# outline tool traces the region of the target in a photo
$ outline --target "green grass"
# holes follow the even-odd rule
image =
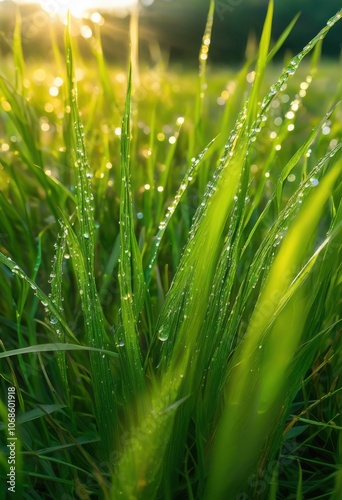
[[[338,499],[341,495],[341,282],[342,217],[340,69],[337,62],[320,61],[321,42],[342,13],[333,18],[299,55],[285,60],[283,69],[272,60],[293,27],[292,22],[277,43],[271,43],[273,2],[269,8],[259,49],[249,47],[249,58],[239,70],[206,67],[215,6],[212,1],[199,58],[200,74],[160,66],[140,69],[140,85],[131,70],[106,66],[98,33],[92,40],[95,61],[82,61],[75,39],[66,30],[64,58],[53,38],[54,62],[25,62],[21,47],[19,20],[13,39],[13,56],[4,63],[0,80],[0,247],[1,417],[1,480],[6,491],[7,457],[7,387],[17,387],[17,498],[192,499]]]

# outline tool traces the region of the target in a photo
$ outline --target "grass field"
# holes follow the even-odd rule
[[[90,38],[94,59],[82,60],[77,41],[66,30],[64,54],[53,41],[53,61],[24,60],[18,23],[14,34],[12,55],[3,61],[0,82],[0,292],[1,498],[40,499],[242,499],[340,499],[342,494],[341,379],[342,218],[341,147],[342,124],[340,62],[320,60],[320,47],[327,32],[342,17],[339,12],[299,54],[280,63],[272,60],[291,29],[284,26],[284,37],[271,45],[272,1],[258,48],[249,47],[249,58],[237,68],[207,67],[214,5],[212,1],[199,59],[200,73],[161,61],[153,67],[116,68],[105,62],[98,34]],[[15,428],[12,420],[15,394]]]

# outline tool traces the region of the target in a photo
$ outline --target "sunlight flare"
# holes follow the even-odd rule
[[[101,0],[97,1],[93,0],[40,0],[41,7],[52,16],[65,16],[69,9],[72,16],[78,18],[83,18],[87,12],[95,9],[104,10],[125,10],[130,9],[138,5],[138,0]],[[30,3],[21,1],[20,3]]]

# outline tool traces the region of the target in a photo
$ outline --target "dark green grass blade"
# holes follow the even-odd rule
[[[50,276],[51,280],[51,300],[55,308],[57,309],[61,316],[64,316],[63,305],[62,287],[63,271],[63,262],[66,245],[66,236],[64,232],[63,235],[58,237],[56,245],[56,252],[53,263],[52,271]],[[67,371],[65,353],[61,352],[57,352],[57,361],[65,388],[65,394],[69,395],[69,391],[67,375]],[[65,335],[58,321],[56,323],[54,318],[50,317],[50,322],[54,325],[55,341],[65,342]]]
[[[331,498],[331,500],[338,500],[340,497],[342,493],[342,468],[341,470],[342,462],[342,433],[340,430],[339,435],[339,442],[338,440],[339,453],[337,459],[337,464],[339,468],[336,473],[335,476],[335,485],[333,494]]]

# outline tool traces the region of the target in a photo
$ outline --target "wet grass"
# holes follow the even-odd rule
[[[291,25],[271,50],[272,1],[259,47],[241,69],[230,70],[206,67],[213,13],[212,1],[200,55],[200,74],[160,66],[142,69],[138,83],[135,71],[106,67],[97,37],[91,39],[97,58],[83,62],[67,29],[64,57],[54,44],[54,64],[25,63],[21,50],[19,25],[14,35],[13,58],[4,65],[1,81],[0,210],[1,393],[6,395],[8,386],[15,386],[17,396],[17,498],[186,498],[225,499],[340,498],[341,488],[341,330],[339,313],[341,301],[341,92],[338,63],[320,61],[320,43],[339,15],[297,56],[284,62],[284,69],[271,62],[277,49],[285,42]],[[6,484],[6,399],[2,398],[2,479]]]

